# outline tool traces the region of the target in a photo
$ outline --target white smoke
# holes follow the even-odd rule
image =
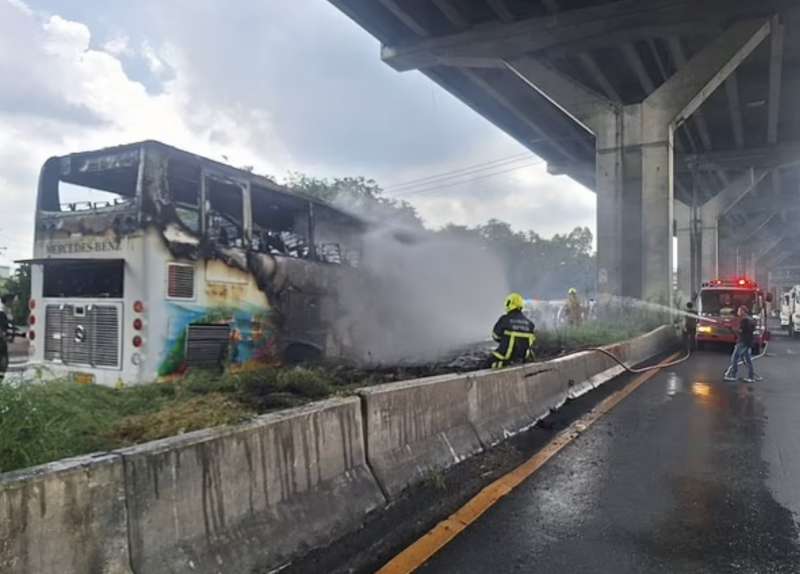
[[[507,293],[506,271],[501,261],[478,242],[450,239],[431,232],[387,226],[376,226],[364,236],[361,270],[365,275],[364,287],[342,294],[344,303],[355,322],[353,338],[360,355],[367,361],[374,364],[423,363],[442,357],[464,346],[487,339],[496,320],[503,311],[503,300]]]

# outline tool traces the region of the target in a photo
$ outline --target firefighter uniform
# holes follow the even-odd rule
[[[493,339],[498,342],[498,346],[492,354],[492,368],[502,368],[509,364],[520,363],[533,358],[533,345],[535,341],[535,325],[523,314],[522,309],[524,302],[521,296],[517,294],[513,294],[506,298],[507,313],[498,320],[493,329]]]
[[[581,325],[583,312],[582,306],[579,298],[578,297],[576,289],[573,288],[569,290],[567,303],[566,306],[566,310],[568,325],[577,327]]]

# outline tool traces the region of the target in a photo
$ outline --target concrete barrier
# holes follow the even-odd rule
[[[447,375],[360,389],[358,392],[364,402],[368,460],[376,477],[388,495],[394,497],[407,486],[424,478],[434,471],[446,468],[482,450],[481,442],[470,421],[469,395],[473,379],[470,375]]]
[[[326,400],[306,407],[262,416],[251,423],[229,429],[214,429],[149,443],[121,451],[124,460],[130,523],[131,559],[135,572],[151,574],[187,572],[207,573],[242,572],[278,566],[294,554],[327,543],[359,526],[366,514],[386,501],[366,465],[363,428],[359,398]]]
[[[484,447],[488,448],[517,433],[530,427],[563,404],[567,397],[567,382],[548,362],[495,371],[484,371],[472,374],[469,392],[469,418]]]
[[[377,479],[389,497],[395,497],[405,488],[438,470],[444,469],[531,426],[569,398],[577,398],[623,373],[625,369],[612,359],[600,353],[584,351],[545,362],[497,371],[489,370],[466,374],[441,376],[362,389],[357,391],[364,401],[368,461]],[[623,360],[640,363],[663,349],[668,331],[659,329],[631,341],[610,347]]]
[[[97,455],[69,459],[21,471],[0,475],[0,571],[4,574],[130,574],[123,468],[121,457],[117,455]]]
[[[527,428],[568,399],[599,386],[623,371],[610,357],[584,351],[550,361],[497,371],[484,371],[403,382],[358,390],[358,397],[330,400],[260,417],[244,425],[196,432],[102,455],[75,458],[0,476],[0,571],[4,574],[134,574],[246,572],[277,567],[303,551],[329,543],[360,526],[366,514],[435,470],[447,468]],[[678,343],[674,329],[665,327],[608,349],[630,365],[638,364]]]
[[[601,353],[586,351],[557,359],[552,362],[559,365],[559,370],[568,380],[568,395],[570,399],[577,398],[617,377],[625,372],[625,368],[609,357]],[[678,339],[674,329],[668,326],[664,326],[630,340],[603,347],[629,366],[636,366],[677,345]]]

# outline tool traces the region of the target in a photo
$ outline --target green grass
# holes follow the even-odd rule
[[[174,390],[164,385],[149,385],[121,391],[94,385],[88,386],[62,381],[47,383],[25,383],[15,386],[0,383],[0,470],[7,471],[85,453],[112,449],[118,446],[108,433],[115,423],[124,417],[150,410],[156,410],[174,400]]]
[[[635,337],[642,334],[648,330],[635,325],[616,324],[601,322],[596,322],[577,327],[565,327],[555,330],[545,330],[537,333],[537,350],[548,355],[557,354],[562,351],[601,346],[611,344]]]
[[[555,329],[538,331],[537,336],[537,351],[540,355],[551,356],[566,351],[612,344],[638,336],[670,322],[669,315],[661,312],[621,305],[600,308],[598,320],[586,322],[576,327],[565,326]]]
[[[342,366],[327,365],[313,368],[260,368],[222,374],[208,371],[194,371],[171,383],[157,383],[121,389],[113,389],[95,385],[81,385],[61,380],[49,382],[30,382],[14,385],[0,383],[0,473],[82,454],[108,450],[204,428],[240,422],[257,414],[297,405],[336,394],[347,394],[359,387],[424,375],[419,372],[384,374]],[[582,325],[538,333],[537,356],[544,357],[557,355],[565,351],[613,343],[636,336],[661,324],[664,317],[624,309],[615,314],[607,313],[599,320]]]
[[[296,368],[261,368],[237,373],[191,372],[175,383],[157,383],[120,389],[115,389],[94,385],[80,385],[64,380],[45,382],[25,382],[17,385],[0,384],[0,473],[82,454],[109,450],[209,427],[240,422],[258,413],[297,405],[333,394],[337,390],[330,379],[319,370]]]

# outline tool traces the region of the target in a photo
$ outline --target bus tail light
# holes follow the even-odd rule
[[[135,348],[141,348],[143,341],[141,337],[137,335],[133,337],[132,343]]]
[[[133,308],[134,312],[138,313],[142,313],[144,309],[144,305],[142,301],[138,300],[133,303]]]
[[[31,298],[28,305],[30,310],[34,310],[36,306],[36,302],[35,299]]]
[[[133,322],[133,328],[138,331],[142,330],[143,326],[143,320],[139,318],[135,318]]]
[[[36,321],[36,319],[35,315],[31,314],[30,314],[28,318],[28,322],[30,326],[31,326],[35,325]]]
[[[35,340],[36,336],[36,334],[34,330],[30,329],[28,333],[28,337],[31,341]]]

